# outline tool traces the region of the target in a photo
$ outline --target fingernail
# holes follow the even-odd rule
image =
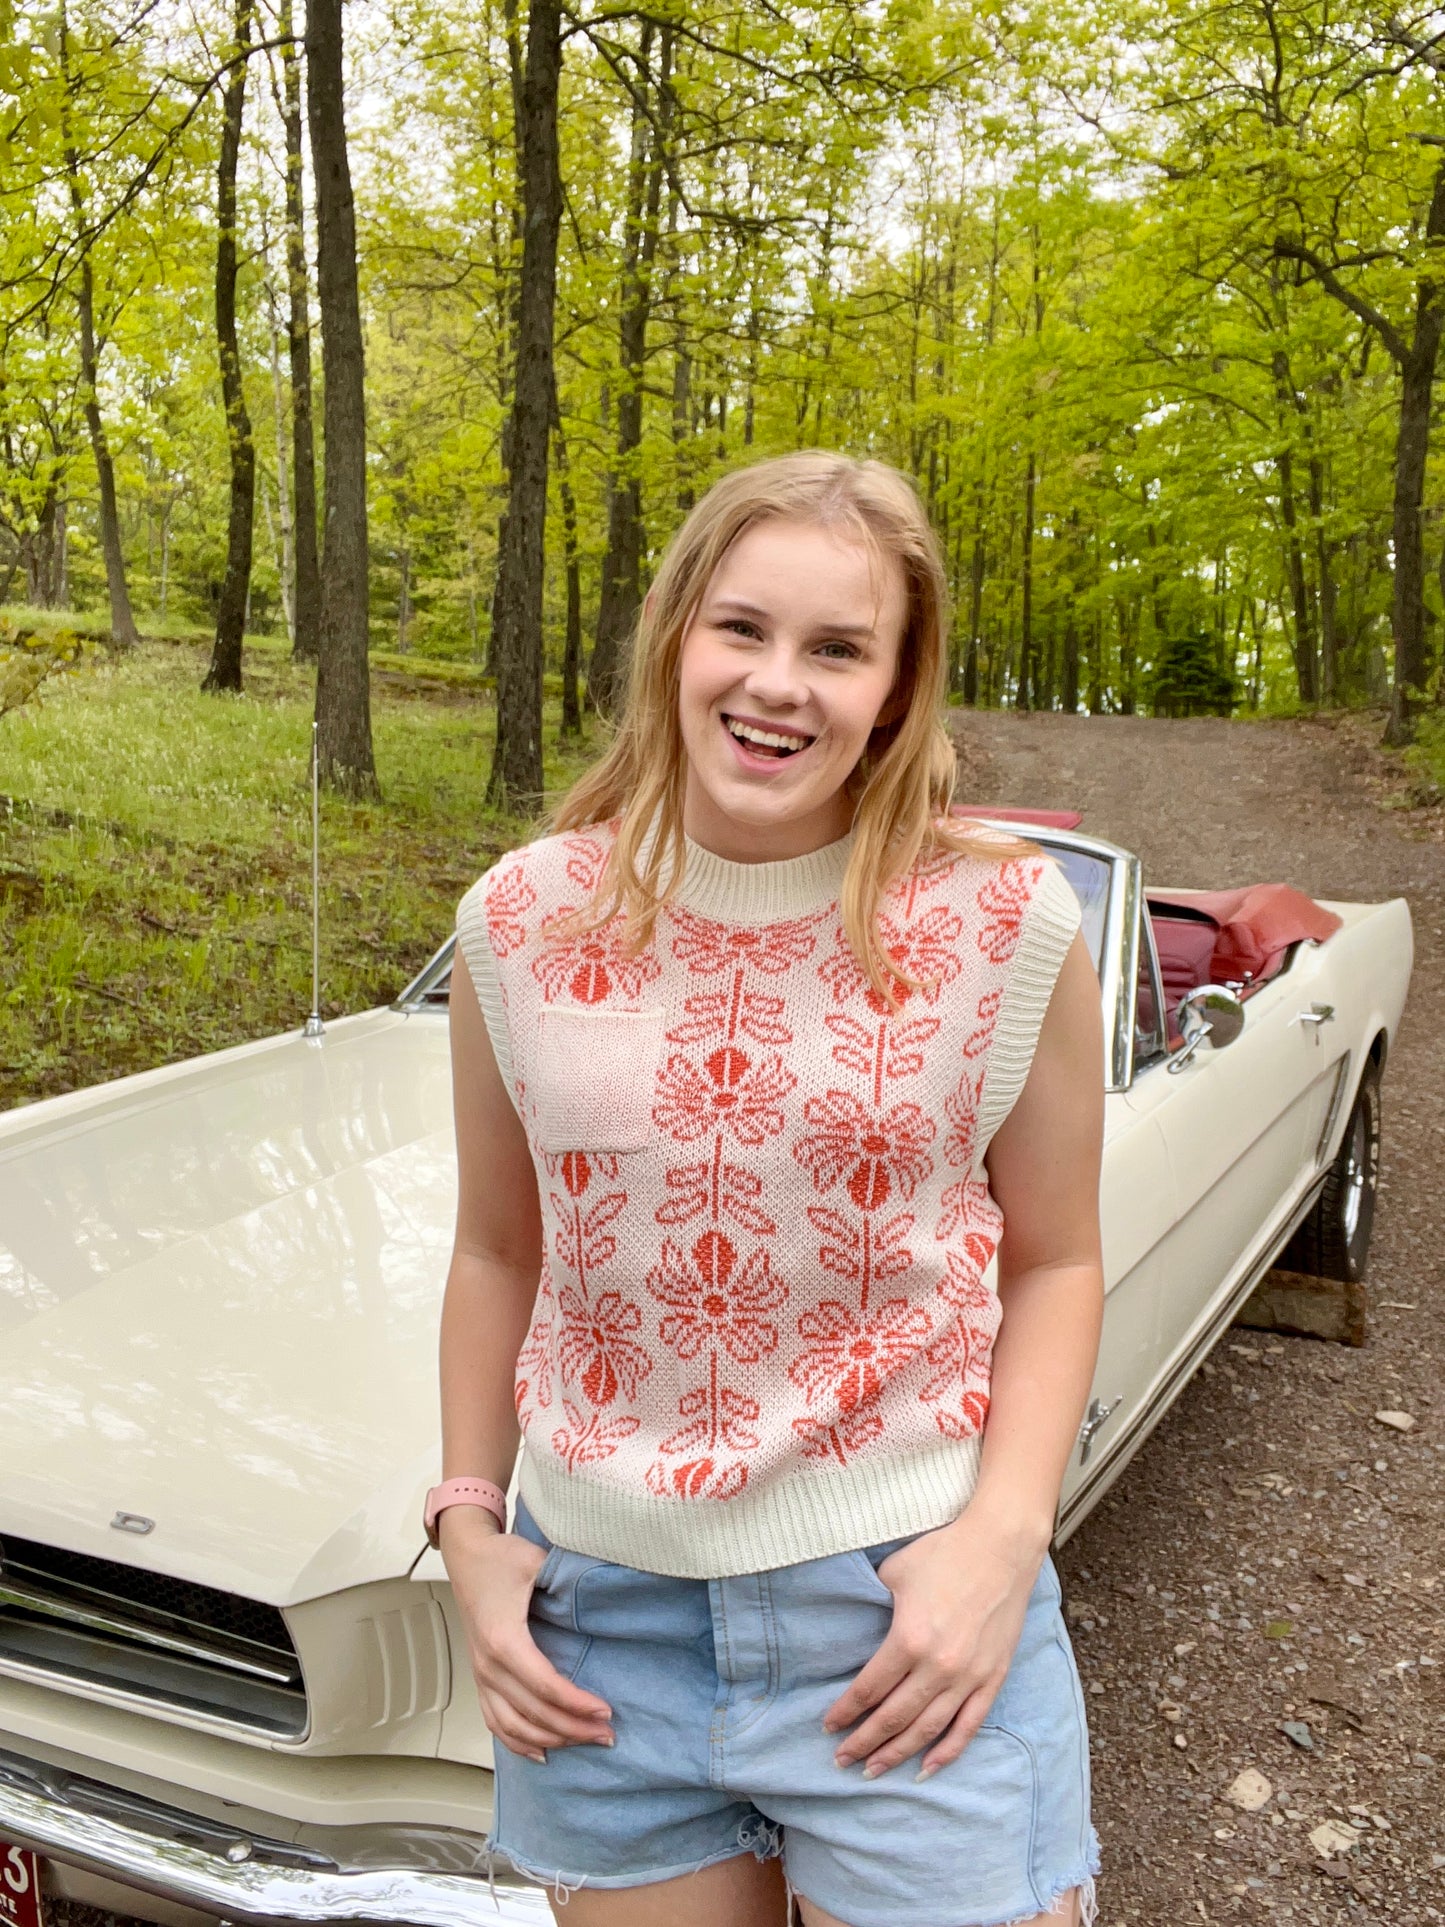
[[[615,1736],[609,1733],[600,1736],[600,1744],[610,1748],[615,1745]]]
[[[915,1783],[923,1782],[931,1778],[938,1769],[936,1764],[922,1766],[915,1777]]]
[[[844,1769],[850,1766],[853,1762],[852,1757],[841,1753],[834,1755],[834,1763],[837,1768]]]
[[[865,1767],[863,1776],[865,1779],[872,1780],[880,1776],[886,1769],[884,1765],[876,1762],[871,1762]]]

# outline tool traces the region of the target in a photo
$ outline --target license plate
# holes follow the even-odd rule
[[[41,1862],[34,1853],[0,1840],[0,1927],[43,1927],[40,1887]]]

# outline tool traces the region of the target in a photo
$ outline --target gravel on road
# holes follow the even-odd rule
[[[1384,1147],[1368,1288],[1369,1340],[1362,1350],[1234,1327],[1060,1558],[1092,1725],[1096,1815],[1104,1851],[1099,1927],[1245,1921],[1422,1927],[1445,1918],[1445,1388],[1445,810],[1399,809],[1403,780],[1362,721],[1260,724],[974,713],[957,718],[969,802],[1083,810],[1083,830],[1137,851],[1148,882],[1187,889],[1283,880],[1319,897],[1376,901],[1404,895],[1415,918],[1416,958],[1411,997],[1384,1079]],[[1403,1412],[1416,1421],[1407,1433],[1378,1422],[1378,1411]]]

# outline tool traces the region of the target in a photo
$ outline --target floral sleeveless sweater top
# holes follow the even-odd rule
[[[560,940],[547,929],[597,888],[613,827],[543,838],[503,858],[461,901],[458,938],[536,1166],[546,1254],[514,1388],[524,1443],[519,1489],[540,1525],[557,1544],[617,1563],[677,1576],[716,1577],[769,1569],[936,1527],[958,1515],[975,1483],[999,1310],[992,1265],[1002,1223],[981,1159],[1023,1086],[1059,968],[1080,920],[1078,902],[1056,864],[1035,852],[1010,861],[937,853],[887,892],[880,928],[888,954],[922,984],[893,1013],[861,972],[843,930],[838,898],[852,838],[793,861],[736,865],[688,844],[685,874],[645,950],[628,955],[619,923]]]

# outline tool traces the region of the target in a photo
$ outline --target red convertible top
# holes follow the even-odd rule
[[[1247,975],[1257,981],[1276,974],[1290,945],[1306,940],[1322,942],[1340,928],[1342,919],[1301,892],[1281,883],[1264,883],[1228,891],[1206,892],[1149,890],[1148,896],[1161,958],[1167,980],[1166,958],[1171,950],[1169,924],[1205,922],[1212,934],[1208,969],[1215,981],[1238,981]],[[1185,913],[1184,918],[1170,918],[1171,909]]]
[[[1081,813],[1072,811],[1053,811],[1022,807],[971,806],[955,804],[950,814],[972,817],[990,818],[1048,828],[1071,830],[1077,828],[1083,820]]]

